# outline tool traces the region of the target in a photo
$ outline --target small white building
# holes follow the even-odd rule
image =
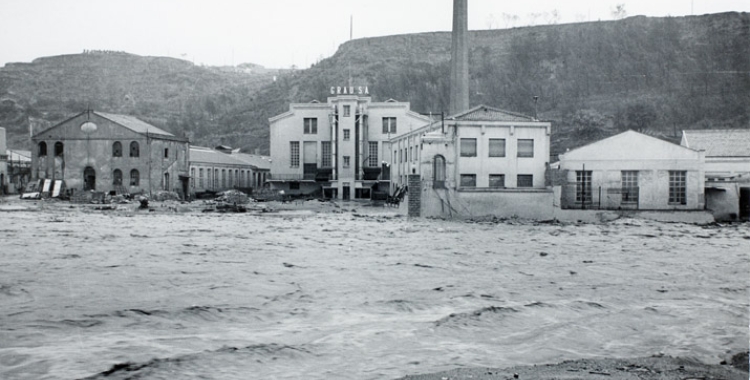
[[[710,130],[684,130],[680,145],[691,148],[705,151],[705,178],[706,208],[711,211],[717,220],[750,220],[750,129],[714,129]]]
[[[559,185],[560,204],[563,209],[608,209],[667,210],[702,210],[704,206],[704,153],[699,151],[630,130],[567,152],[559,156],[559,173],[556,177],[564,179]]]

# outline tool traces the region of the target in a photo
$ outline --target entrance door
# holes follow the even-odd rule
[[[84,178],[84,183],[83,190],[85,191],[92,190],[96,190],[96,175],[95,170],[91,167],[86,167],[83,174]]]
[[[740,187],[740,220],[750,220],[750,187]]]
[[[344,184],[346,185],[342,186],[342,193],[343,191],[342,198],[344,200],[350,200],[350,187],[348,184]]]
[[[164,176],[164,190],[166,191],[170,191],[170,178],[169,173],[165,173]]]

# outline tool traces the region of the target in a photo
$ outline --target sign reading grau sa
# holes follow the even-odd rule
[[[369,90],[367,86],[342,86],[344,87],[338,86],[330,86],[330,95],[369,95]]]

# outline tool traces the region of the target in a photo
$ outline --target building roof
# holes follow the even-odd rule
[[[712,129],[710,130],[684,130],[681,145],[697,150],[704,150],[707,157],[750,157],[750,129]]]
[[[105,113],[96,111],[94,113],[102,117],[110,120],[135,132],[145,134],[145,133],[169,136],[174,136],[174,135],[159,128],[154,126],[134,117],[125,115]]]
[[[253,166],[246,162],[238,159],[231,155],[223,153],[207,147],[194,146],[190,146],[190,161],[195,162],[215,164],[226,165]]]
[[[271,164],[271,157],[267,156],[256,155],[244,153],[232,153],[231,156],[235,158],[243,161],[259,169],[264,170],[270,170]]]
[[[448,117],[451,119],[462,121],[493,121],[520,122],[539,121],[532,117],[521,114],[503,110],[485,105],[480,105],[461,113]]]
[[[10,149],[7,149],[6,153],[9,161],[13,161],[30,162],[32,161],[31,155],[31,151]]]
[[[701,159],[701,153],[696,150],[628,129],[627,131],[599,140],[566,152],[560,155],[560,163],[572,161],[628,160],[669,159]]]

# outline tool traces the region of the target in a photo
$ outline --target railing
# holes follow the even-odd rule
[[[561,205],[563,209],[598,209],[602,210],[627,209],[637,209],[640,207],[639,200],[639,187],[627,187],[623,188],[620,184],[615,184],[600,186],[591,186],[591,188],[585,190],[590,193],[582,193],[575,183],[569,183],[562,186],[561,201]],[[581,203],[582,198],[586,201]]]

